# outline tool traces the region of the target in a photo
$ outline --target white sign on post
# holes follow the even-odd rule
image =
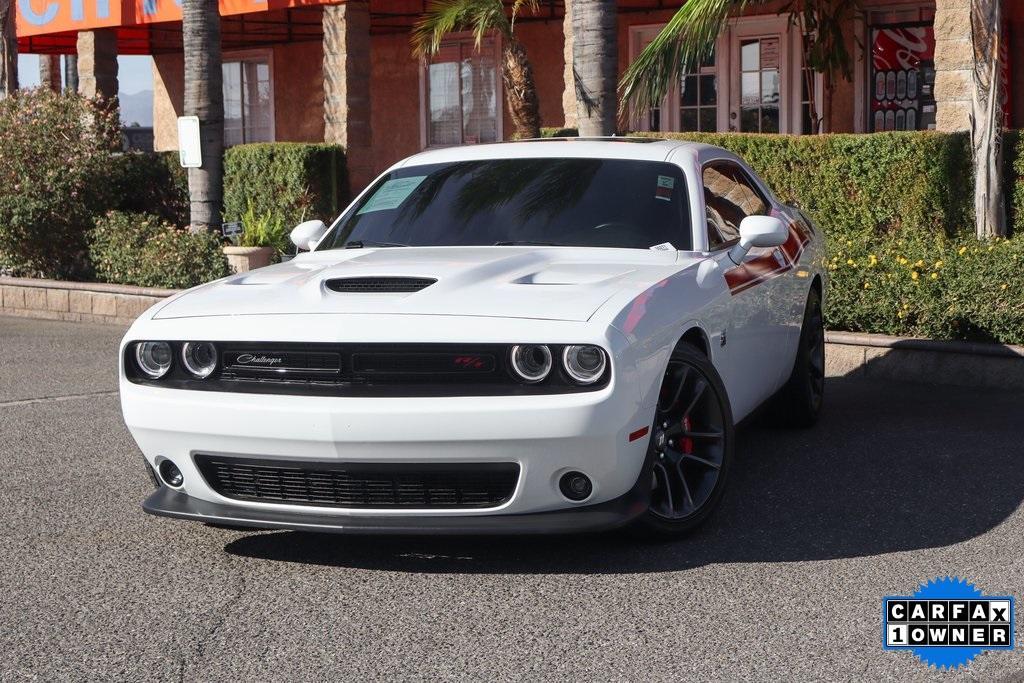
[[[202,166],[202,159],[200,139],[200,128],[198,116],[182,116],[177,119],[180,165],[185,168],[198,168]]]

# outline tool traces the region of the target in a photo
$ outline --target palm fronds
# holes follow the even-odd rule
[[[411,40],[414,52],[418,56],[424,56],[436,53],[440,48],[441,42],[447,34],[457,31],[472,31],[478,50],[489,32],[498,31],[506,37],[511,36],[512,27],[501,0],[434,0],[428,7],[427,11],[416,23],[412,31]],[[535,0],[520,0],[514,4],[517,8],[525,4],[532,4]]]

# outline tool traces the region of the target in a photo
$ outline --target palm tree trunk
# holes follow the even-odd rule
[[[502,73],[507,102],[515,130],[514,137],[518,139],[540,138],[540,122],[538,98],[532,70],[524,47],[514,36],[506,36],[503,41],[503,66]]]
[[[605,136],[615,134],[617,130],[617,82],[618,60],[617,14],[615,0],[573,0],[572,12],[573,34],[573,60],[577,85],[577,111],[579,134],[583,136]]]
[[[1000,58],[1002,23],[1000,0],[971,0],[971,30],[974,58],[972,104],[970,117],[973,160],[975,175],[974,202],[977,237],[984,238],[1006,235],[1006,216],[1000,172],[1002,165],[1001,135],[1002,105]]]
[[[17,58],[17,43],[15,23],[14,0],[0,0],[0,99],[18,90]]]
[[[221,222],[223,187],[223,166],[224,114],[223,103],[220,22],[218,3],[210,0],[183,0],[184,71],[184,115],[199,117],[202,164],[201,168],[190,168],[188,172],[190,200],[190,222],[192,230],[219,229]]]
[[[78,56],[73,54],[67,54],[64,59],[64,87],[66,93],[78,93]]]

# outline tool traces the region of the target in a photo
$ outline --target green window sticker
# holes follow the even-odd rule
[[[380,187],[358,211],[357,215],[378,211],[394,209],[400,206],[404,201],[422,182],[428,176],[412,176],[410,177],[388,180]]]
[[[671,201],[675,183],[675,179],[670,176],[658,175],[655,194],[655,198],[666,201]]]

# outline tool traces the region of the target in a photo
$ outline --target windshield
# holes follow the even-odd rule
[[[371,246],[549,245],[648,249],[657,246],[682,250],[691,249],[688,204],[684,178],[679,167],[663,162],[584,158],[546,158],[467,161],[400,168],[386,175],[341,217],[318,249]]]

